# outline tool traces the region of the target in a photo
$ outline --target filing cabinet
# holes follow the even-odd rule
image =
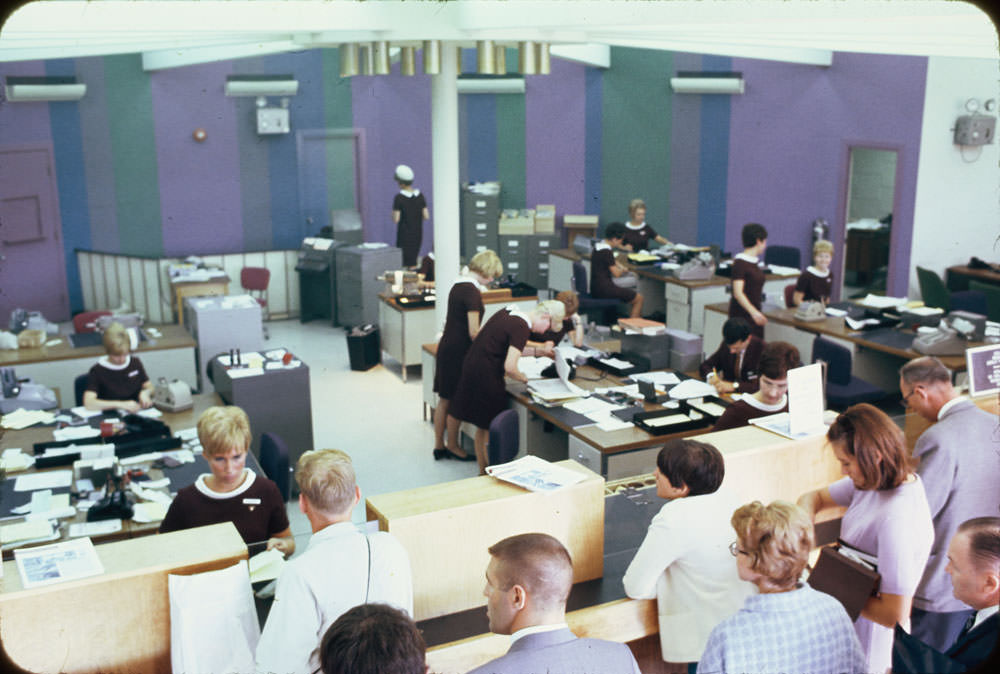
[[[386,285],[379,278],[385,271],[402,269],[402,249],[382,244],[362,244],[357,246],[344,246],[336,249],[336,270],[337,316],[338,324],[344,327],[378,323],[378,294]]]

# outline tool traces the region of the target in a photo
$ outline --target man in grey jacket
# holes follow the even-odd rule
[[[953,595],[949,577],[945,570],[948,562],[947,548],[961,522],[977,517],[995,516],[1000,508],[1000,430],[998,417],[979,408],[975,403],[956,392],[951,383],[951,373],[936,357],[921,357],[908,362],[900,371],[900,388],[906,407],[932,423],[916,442],[912,456],[919,460],[918,472],[923,482],[934,523],[935,539],[929,560],[915,595],[911,618],[913,635],[942,652],[953,643],[973,611]]]

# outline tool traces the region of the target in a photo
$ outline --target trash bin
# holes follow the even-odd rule
[[[362,371],[370,369],[381,362],[381,354],[379,330],[376,326],[370,324],[352,327],[347,333],[347,337],[350,365],[352,370]]]

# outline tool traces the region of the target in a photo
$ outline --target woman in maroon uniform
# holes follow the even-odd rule
[[[764,337],[763,326],[768,322],[762,311],[763,286],[766,278],[763,270],[760,266],[760,259],[766,247],[767,232],[763,225],[750,223],[743,227],[741,234],[744,251],[736,255],[731,268],[732,294],[728,313],[729,317],[742,317],[751,325],[751,333],[760,338]]]
[[[457,387],[466,353],[480,330],[484,307],[481,295],[482,289],[502,274],[503,266],[493,250],[483,250],[470,260],[467,270],[455,282],[448,295],[448,306],[444,330],[438,345],[434,381],[434,390],[438,395],[438,405],[434,414],[435,446],[433,453],[435,460],[450,458],[472,461],[474,457],[460,450],[453,453],[447,449],[444,440],[449,405]],[[457,424],[447,446],[458,448]]]
[[[801,365],[799,353],[795,346],[786,342],[777,341],[766,344],[761,355],[759,365],[759,387],[756,393],[743,395],[739,400],[730,405],[712,428],[712,432],[730,429],[747,425],[751,419],[787,411],[787,371]]]
[[[651,240],[660,245],[666,245],[670,243],[667,239],[660,235],[650,226],[645,222],[646,206],[643,200],[636,198],[629,203],[629,215],[630,219],[626,226],[624,246],[636,252],[649,249]]]
[[[622,276],[627,270],[616,263],[613,248],[622,248],[626,229],[625,225],[619,222],[612,222],[606,227],[604,240],[595,244],[591,257],[591,295],[596,298],[611,299],[617,299],[629,306],[631,317],[636,318],[641,316],[643,296],[635,290],[630,288],[623,288],[616,285],[613,279]]]
[[[511,305],[491,316],[476,337],[465,358],[455,396],[451,401],[448,422],[449,430],[455,429],[454,435],[449,431],[449,438],[457,438],[458,423],[465,421],[475,425],[475,451],[482,475],[488,463],[487,446],[489,426],[495,416],[508,407],[508,400],[504,379],[505,375],[517,381],[526,382],[527,378],[518,370],[518,361],[525,347],[531,331],[544,332],[554,323],[559,324],[564,318],[564,304],[555,300],[541,302],[528,314]],[[448,447],[453,453],[458,454],[457,447]]]
[[[808,267],[799,277],[793,295],[793,301],[796,306],[805,301],[818,301],[826,305],[830,299],[833,283],[833,277],[830,268],[833,252],[833,244],[825,240],[818,240],[813,247],[813,266]]]

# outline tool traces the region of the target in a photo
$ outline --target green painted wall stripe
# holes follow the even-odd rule
[[[497,175],[502,184],[500,204],[504,208],[526,208],[526,162],[525,139],[525,96],[521,94],[496,95],[497,143]]]
[[[357,168],[354,164],[352,144],[348,139],[337,142],[327,141],[326,147],[327,210],[358,208],[355,199]],[[324,49],[322,55],[323,89],[325,128],[330,129],[348,129],[353,127],[352,92],[350,78],[341,78],[339,72],[339,49]]]
[[[604,73],[602,115],[602,187],[600,220],[602,228],[611,221],[625,221],[628,216],[627,205],[632,198],[643,198],[647,205],[649,223],[665,235],[668,216],[671,125],[671,106],[668,79],[673,70],[672,53],[663,51],[611,47],[611,67]]]
[[[104,57],[106,80],[116,85],[107,89],[107,104],[116,198],[116,217],[119,224],[120,253],[162,256],[164,251],[158,172],[157,166],[150,76],[142,70],[141,55],[135,54]]]

